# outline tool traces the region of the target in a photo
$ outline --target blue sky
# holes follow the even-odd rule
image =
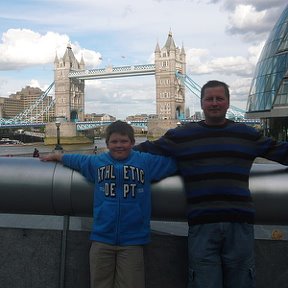
[[[56,54],[62,58],[68,43],[71,43],[73,52],[78,60],[83,56],[87,69],[102,68],[108,65],[116,66],[153,63],[154,51],[157,41],[162,48],[171,29],[177,47],[184,46],[186,53],[187,75],[200,85],[212,79],[226,81],[231,90],[231,104],[245,110],[251,81],[257,60],[268,35],[287,4],[287,0],[149,0],[142,1],[136,0],[56,0],[24,0],[12,1],[2,0],[0,4],[0,96],[7,97],[28,85],[38,87],[44,90],[53,82],[53,62]],[[153,76],[103,80],[90,80],[85,82],[85,113],[107,113],[121,119],[133,114],[144,113],[151,114],[156,112],[155,99],[155,80]],[[192,111],[200,111],[198,99],[186,89],[186,105]]]

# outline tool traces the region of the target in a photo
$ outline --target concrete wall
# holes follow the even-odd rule
[[[1,265],[0,274],[0,288],[56,288],[60,287],[71,288],[89,288],[89,267],[88,256],[90,245],[89,236],[89,232],[69,231],[67,241],[67,248],[64,283],[61,283],[60,269],[61,263],[61,231],[24,229],[0,228],[0,261]],[[151,244],[145,248],[146,279],[147,287],[185,287],[186,279],[186,238],[179,236],[168,236],[153,234],[153,239]]]
[[[61,274],[62,239],[63,230],[1,227],[0,232],[0,288],[60,288],[89,288],[89,270],[88,255],[90,246],[89,231],[81,231],[71,230],[67,231],[65,270],[65,274]],[[146,280],[147,288],[171,287],[186,288],[187,248],[187,238],[183,236],[178,236],[164,233],[152,232],[152,242],[145,249]],[[255,239],[257,288],[287,287],[288,279],[288,241],[256,240]]]

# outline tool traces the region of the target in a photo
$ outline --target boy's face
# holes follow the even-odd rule
[[[129,137],[127,135],[123,135],[118,133],[112,133],[107,143],[107,147],[109,150],[111,155],[114,159],[121,160],[126,159],[129,155],[135,143],[131,141]]]

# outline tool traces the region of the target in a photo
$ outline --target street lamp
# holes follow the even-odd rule
[[[54,150],[57,151],[58,151],[62,152],[63,150],[63,149],[60,143],[60,127],[61,123],[60,121],[56,121],[55,124],[57,128],[57,143]]]

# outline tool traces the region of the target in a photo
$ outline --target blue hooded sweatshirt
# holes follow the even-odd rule
[[[123,160],[117,160],[111,157],[109,152],[96,155],[64,154],[62,158],[62,164],[80,172],[88,181],[95,183],[94,192],[93,214],[94,220],[90,240],[97,241],[114,245],[140,245],[148,243],[150,239],[151,192],[151,182],[159,180],[175,173],[177,169],[175,162],[171,158],[135,151],[131,151],[129,157]]]

